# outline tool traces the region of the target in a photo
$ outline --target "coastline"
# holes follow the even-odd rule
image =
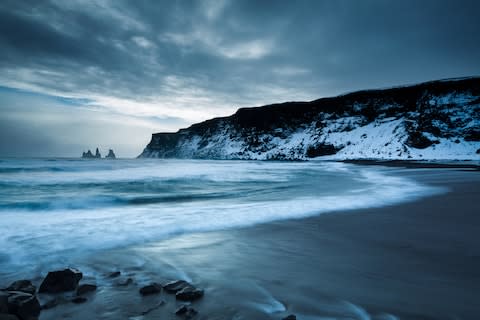
[[[480,178],[477,167],[439,167],[409,166],[403,163],[383,167],[391,174],[409,178],[423,184],[449,188],[449,193],[430,196],[409,202],[373,208],[331,212],[312,217],[265,223],[243,228],[178,235],[165,240],[99,252],[84,257],[71,266],[81,268],[85,275],[84,281],[98,285],[98,290],[88,295],[88,301],[81,305],[63,304],[42,312],[39,319],[106,319],[110,318],[141,319],[180,319],[174,312],[181,304],[166,293],[147,297],[139,296],[138,289],[150,283],[178,279],[186,280],[205,290],[205,296],[191,305],[200,312],[195,319],[281,319],[290,314],[296,314],[298,319],[371,319],[375,320],[408,319],[477,319],[476,296],[480,287],[480,215],[480,205],[477,200],[480,193]],[[108,274],[114,271],[121,271],[120,279],[109,279]],[[32,275],[36,286],[42,281],[40,275]],[[158,305],[160,300],[165,303],[146,314],[142,313]],[[134,279],[127,286],[121,286],[128,278]],[[46,303],[48,297],[41,297],[41,302]]]

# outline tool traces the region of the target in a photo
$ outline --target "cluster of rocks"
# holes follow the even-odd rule
[[[87,152],[83,152],[82,157],[82,158],[91,159],[99,159],[102,157],[100,152],[98,148],[96,148],[95,156],[89,149]],[[109,149],[109,151],[107,155],[104,157],[107,159],[114,159],[117,157],[112,149]]]
[[[51,309],[61,304],[72,303],[78,304],[88,301],[85,296],[97,290],[96,284],[80,283],[84,275],[79,270],[72,268],[67,269],[49,272],[37,290],[36,286],[29,280],[19,280],[14,282],[6,288],[0,290],[0,320],[37,320],[42,310]],[[176,308],[174,314],[187,320],[197,318],[199,312],[192,307],[192,303],[204,296],[204,290],[197,288],[192,284],[184,280],[174,280],[162,284],[154,282],[144,286],[139,289],[139,295],[146,296],[160,294],[164,292],[169,295],[174,295],[176,300],[183,302],[180,306]],[[142,312],[141,315],[145,315],[167,303],[161,299],[157,304]],[[127,286],[133,283],[132,277],[115,282],[119,286]],[[37,294],[46,294],[52,298],[42,305],[40,304]],[[115,271],[106,276],[109,278],[117,278],[121,276],[121,272]],[[296,315],[289,315],[281,320],[296,320]]]
[[[65,297],[56,297],[41,306],[37,296],[37,290],[30,280],[19,280],[14,282],[6,288],[0,290],[0,320],[33,320],[38,318],[42,309],[49,309],[63,302],[69,302]],[[78,285],[83,276],[81,272],[75,269],[68,268],[68,269],[50,272],[48,274],[42,282],[38,290],[38,293],[57,294],[70,291],[75,291],[75,295],[69,301],[75,303],[81,303],[88,300],[82,296],[89,292],[96,290],[96,285],[90,284],[86,284]]]

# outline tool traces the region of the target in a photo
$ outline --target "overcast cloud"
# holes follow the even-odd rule
[[[75,156],[82,153],[82,148],[99,146],[121,150],[123,156],[137,156],[154,131],[172,131],[212,117],[232,114],[238,107],[259,105],[290,100],[309,100],[359,89],[390,86],[436,79],[480,74],[480,32],[480,1],[413,0],[287,1],[230,0],[186,1],[78,1],[36,1],[2,0],[0,4],[0,128],[0,156]]]

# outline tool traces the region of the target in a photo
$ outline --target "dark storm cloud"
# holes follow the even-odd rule
[[[480,74],[480,30],[480,1],[428,0],[387,1],[383,0],[296,1],[258,0],[152,1],[103,0],[93,1],[67,0],[17,1],[0,1],[0,85],[56,96],[85,100],[84,105],[92,110],[109,110],[117,114],[163,120],[166,124],[195,122],[214,116],[231,114],[237,107],[291,100],[307,100],[357,89],[388,86],[440,78],[474,75]]]

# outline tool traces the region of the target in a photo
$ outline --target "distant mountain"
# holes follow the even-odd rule
[[[365,90],[329,98],[324,98],[309,102],[289,102],[252,108],[241,108],[232,116],[212,119],[191,126],[174,133],[154,133],[150,142],[139,157],[170,158],[291,160],[302,160],[320,157],[327,159],[461,159],[480,160],[480,77],[467,78],[433,81],[415,85],[378,90]]]

